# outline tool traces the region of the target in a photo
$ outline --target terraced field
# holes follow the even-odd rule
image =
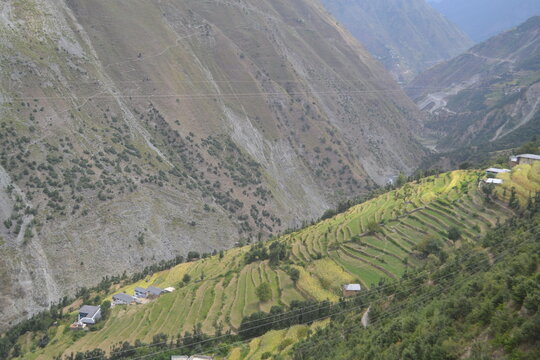
[[[120,341],[151,341],[154,335],[161,332],[175,337],[193,329],[198,323],[207,334],[213,334],[216,328],[237,330],[243,317],[259,310],[269,311],[272,305],[288,306],[292,301],[309,299],[334,301],[339,299],[341,284],[357,281],[367,288],[385,278],[398,278],[410,268],[421,266],[423,262],[415,254],[415,245],[426,239],[434,238],[441,239],[450,247],[456,244],[447,238],[447,230],[454,226],[460,228],[462,236],[458,243],[473,241],[490,227],[513,213],[500,201],[487,202],[478,185],[483,173],[475,171],[455,171],[412,183],[356,206],[341,214],[312,226],[283,236],[276,240],[290,246],[290,260],[273,269],[266,260],[245,265],[244,254],[250,250],[248,246],[227,251],[221,259],[217,256],[179,265],[169,270],[157,273],[139,282],[117,290],[132,293],[135,286],[177,287],[176,291],[148,304],[114,308],[110,318],[101,330],[88,333],[80,339],[74,339],[71,332],[60,333],[60,328],[51,330],[50,339],[56,339],[55,343],[35,353],[33,358],[47,359],[60,354],[100,348],[107,350]],[[527,187],[540,187],[538,168],[520,168],[519,177],[527,172]],[[272,290],[271,301],[260,303],[254,289],[263,282],[269,283]],[[245,348],[234,350],[235,359],[258,358],[251,346],[246,355]],[[288,266],[300,270],[300,278],[295,285],[286,270]],[[184,274],[189,274],[192,280],[187,286],[180,286]],[[367,231],[374,224],[380,224],[375,233]],[[508,179],[506,187],[513,183]]]
[[[327,321],[314,323],[310,326],[304,325],[299,325],[288,328],[289,329],[271,331],[260,337],[254,339],[246,344],[233,347],[227,357],[227,360],[238,360],[261,359],[264,353],[271,353],[275,356],[276,355],[286,354],[291,349],[293,345],[307,336],[310,330],[315,331],[317,327],[322,327],[326,325]],[[221,359],[219,356],[217,359]]]

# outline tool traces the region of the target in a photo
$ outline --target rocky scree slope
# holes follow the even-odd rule
[[[536,16],[514,29],[475,46],[460,56],[431,68],[418,76],[407,87],[407,92],[423,110],[431,114],[427,126],[439,136],[438,149],[443,150],[452,150],[463,146],[489,143],[499,147],[510,147],[519,145],[523,140],[540,131],[540,16]]]
[[[317,216],[344,197],[359,194],[400,171],[409,172],[425,152],[409,135],[416,127],[417,110],[378,63],[314,1],[197,1],[13,0],[0,3],[0,177],[2,184],[0,239],[0,329],[37,312],[75,289],[96,284],[104,276],[139,270],[146,265],[192,251],[209,251],[232,246],[237,241],[271,234]]]
[[[473,44],[466,34],[436,11],[423,0],[321,0],[325,6],[354,36],[358,38],[377,59],[401,82],[407,82],[413,79],[415,75],[440,61],[446,60],[463,52]]]

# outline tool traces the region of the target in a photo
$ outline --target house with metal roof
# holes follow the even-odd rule
[[[148,290],[144,288],[140,287],[136,287],[134,290],[134,296],[137,298],[146,298],[148,295]]]
[[[91,325],[94,324],[101,319],[101,307],[99,306],[83,305],[79,310],[77,323],[82,324],[87,324]]]
[[[486,184],[503,184],[503,180],[501,179],[491,178],[484,179],[484,181]]]
[[[514,157],[518,160],[516,162],[519,164],[532,164],[538,161],[540,161],[540,155],[532,154],[521,154]]]
[[[160,296],[163,292],[164,291],[160,288],[152,286],[150,286],[146,289],[148,293],[148,297],[156,297]]]
[[[113,300],[112,303],[114,305],[127,305],[131,304],[135,302],[135,298],[127,294],[123,293],[118,293],[120,294],[113,295],[112,300]]]
[[[493,167],[486,169],[486,171],[487,174],[492,174],[494,175],[502,173],[506,173],[511,172],[511,170],[502,168],[495,168]]]
[[[343,285],[343,296],[345,296],[345,297],[357,295],[361,290],[361,285],[359,284],[345,284],[347,285]]]

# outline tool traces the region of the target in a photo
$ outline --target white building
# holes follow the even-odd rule
[[[361,285],[359,284],[345,284],[347,285],[343,285],[343,296],[353,296],[357,294],[357,293],[361,291]]]
[[[101,319],[101,307],[97,306],[83,305],[79,310],[78,318],[77,323],[82,324],[88,324],[90,325],[94,324]]]

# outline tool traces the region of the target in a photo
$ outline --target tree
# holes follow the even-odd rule
[[[459,229],[457,227],[453,226],[448,230],[448,231],[447,235],[448,239],[455,241],[459,239],[461,237],[461,233]]]
[[[396,180],[396,187],[400,187],[404,185],[407,181],[407,177],[402,173],[401,172]]]
[[[372,221],[368,223],[367,228],[367,232],[371,234],[375,234],[383,231],[380,225],[380,224],[375,221]]]
[[[110,315],[111,303],[109,300],[105,300],[101,305],[101,310],[102,320],[107,320],[108,316]]]
[[[188,283],[191,281],[191,277],[190,275],[186,273],[187,274],[184,274],[182,281],[187,284]]]
[[[508,205],[510,206],[508,207],[515,209],[519,208],[519,201],[516,195],[516,191],[515,187],[512,187],[511,189],[511,193]]]
[[[256,290],[256,294],[260,302],[265,302],[269,301],[272,297],[272,291],[269,283],[267,282],[263,282],[258,286]]]
[[[289,275],[294,284],[296,285],[300,277],[300,273],[298,269],[294,268],[290,268],[290,269],[288,272]]]

